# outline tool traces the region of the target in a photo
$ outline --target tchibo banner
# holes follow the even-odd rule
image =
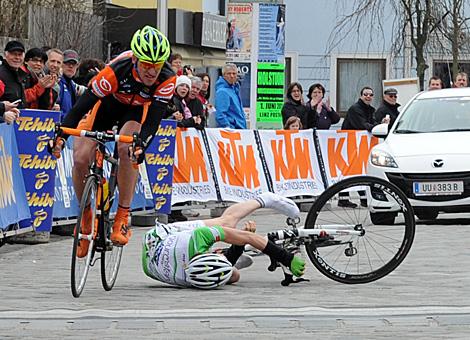
[[[55,123],[59,118],[59,111],[29,110],[21,110],[20,116],[14,124],[18,147],[19,162],[23,175],[26,191],[26,196],[30,208],[31,220],[23,222],[24,226],[32,225],[37,231],[50,231],[52,227],[52,208],[54,204],[54,195],[56,160],[47,150],[47,143],[53,137],[55,128]]]
[[[30,220],[30,213],[27,200],[23,178],[19,165],[19,161],[16,141],[13,126],[2,123],[0,126],[0,212],[0,229],[5,229],[10,225],[26,219]]]
[[[172,120],[162,120],[158,130],[152,142],[146,151],[146,166],[141,166],[141,183],[151,188],[150,198],[152,198],[152,193],[155,201],[155,210],[159,213],[169,214],[171,210],[172,184],[174,165],[174,160],[176,131],[176,121]],[[146,194],[147,190],[143,192]]]

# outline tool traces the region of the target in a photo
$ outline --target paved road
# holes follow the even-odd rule
[[[105,292],[101,287],[98,267],[92,270],[82,296],[78,300],[72,297],[69,286],[69,267],[72,239],[64,237],[54,237],[49,244],[31,246],[9,245],[0,248],[0,338],[60,339],[67,337],[85,339],[99,337],[104,338],[156,338],[195,339],[236,338],[279,339],[293,336],[358,339],[409,336],[417,338],[443,338],[468,339],[470,335],[470,253],[469,247],[470,215],[449,215],[433,224],[418,224],[416,237],[411,251],[404,263],[393,273],[385,278],[371,284],[351,286],[337,283],[322,276],[310,265],[307,276],[312,282],[285,287],[280,286],[281,272],[270,273],[266,271],[269,259],[257,256],[254,266],[242,271],[241,283],[214,291],[205,291],[173,288],[146,278],[140,268],[140,241],[145,229],[135,229],[133,238],[127,247],[116,286],[111,292]],[[273,229],[283,218],[268,209],[255,214],[258,230],[263,233]]]

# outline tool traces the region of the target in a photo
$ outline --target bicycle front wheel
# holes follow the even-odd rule
[[[350,284],[368,283],[381,278],[392,272],[406,257],[411,247],[415,232],[415,223],[413,210],[404,193],[397,187],[391,183],[379,178],[368,176],[359,176],[346,179],[333,185],[323,192],[315,202],[309,211],[305,225],[306,229],[317,228],[335,230],[355,230],[361,232],[354,235],[348,235],[340,232],[334,236],[327,233],[311,239],[311,242],[306,244],[306,251],[314,266],[324,275],[338,282]]]
[[[115,283],[118,273],[120,266],[122,255],[123,247],[115,245],[109,239],[112,226],[111,223],[105,223],[108,225],[104,229],[108,232],[105,238],[106,242],[106,245],[102,252],[101,257],[101,279],[103,287],[106,291],[110,291],[113,287]]]
[[[83,290],[94,255],[94,244],[97,227],[97,219],[96,214],[97,210],[98,188],[98,182],[94,176],[89,176],[86,181],[80,205],[80,210],[76,226],[74,232],[74,240],[72,253],[71,272],[71,286],[73,297],[79,297]]]

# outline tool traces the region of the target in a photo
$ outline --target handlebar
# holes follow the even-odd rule
[[[106,142],[115,141],[129,144],[133,143],[136,138],[135,136],[121,135],[115,133],[111,131],[102,132],[85,130],[58,126],[58,129],[62,130],[62,132],[68,135],[76,136],[81,137],[86,137],[95,139],[101,142]]]

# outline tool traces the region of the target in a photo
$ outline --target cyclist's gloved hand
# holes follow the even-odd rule
[[[64,149],[65,145],[65,139],[61,137],[56,137],[54,141],[54,139],[49,140],[49,141],[47,145],[47,151],[52,155],[56,157],[57,159],[61,157],[61,151]]]
[[[297,277],[301,277],[304,274],[305,270],[305,261],[301,258],[297,256],[294,256],[290,264],[290,269],[293,275]]]
[[[134,134],[135,142],[131,145],[130,145],[128,150],[129,156],[132,162],[136,165],[140,164],[144,161],[145,157],[144,146],[142,139],[138,135],[137,133]]]

